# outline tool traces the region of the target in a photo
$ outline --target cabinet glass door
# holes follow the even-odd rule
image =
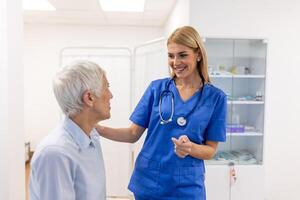
[[[224,143],[219,143],[218,150],[213,160],[207,162],[207,164],[227,164],[232,162],[237,165],[253,165],[262,164],[263,156],[263,142],[264,110],[265,88],[266,54],[266,44],[264,40],[256,39],[221,39],[207,38],[205,44],[208,55],[208,68],[212,84],[221,89],[226,93],[228,101],[227,128],[227,141]]]
[[[232,143],[232,152],[236,155],[238,160],[237,164],[242,165],[262,164],[263,146],[264,105],[265,89],[265,80],[266,58],[266,45],[263,40],[255,39],[241,39],[237,40],[234,40],[234,63],[232,67],[233,78],[232,97],[232,126],[238,126],[237,130],[232,129],[231,133]]]
[[[233,90],[233,79],[231,69],[234,63],[233,55],[234,51],[234,40],[230,39],[221,39],[207,38],[205,42],[205,46],[207,50],[208,58],[208,69],[210,78],[213,85],[223,90],[226,94],[228,99],[227,110],[227,124],[231,123],[232,119],[232,105],[230,100],[232,96]],[[227,132],[226,142],[221,142],[219,143],[217,152],[213,160],[206,161],[206,164],[218,164],[222,165],[227,164],[233,160],[230,153],[232,148],[232,142],[230,134]]]

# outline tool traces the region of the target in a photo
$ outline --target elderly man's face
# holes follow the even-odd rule
[[[104,120],[110,118],[110,108],[111,110],[110,104],[110,100],[113,97],[111,92],[109,89],[109,84],[106,78],[106,76],[103,81],[104,81],[103,85],[103,89],[100,97],[96,99],[95,105],[95,109],[99,115],[100,120]]]

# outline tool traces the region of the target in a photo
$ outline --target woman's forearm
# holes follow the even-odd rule
[[[96,129],[100,135],[108,139],[116,141],[123,142],[133,143],[137,141],[140,137],[144,131],[145,129],[141,127],[139,127],[135,125],[131,125],[130,127],[126,128],[112,128],[98,125],[97,124]]]
[[[205,144],[201,145],[194,143],[192,143],[191,150],[189,154],[191,156],[195,158],[206,160],[208,160],[212,158],[215,154],[216,150],[216,146],[209,144]]]

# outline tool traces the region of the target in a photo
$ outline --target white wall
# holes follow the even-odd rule
[[[24,106],[23,101],[23,76],[22,53],[22,18],[21,1],[2,0],[0,3],[0,83],[0,105],[1,109],[0,116],[0,180],[0,199],[15,200],[25,199],[25,161],[24,156],[25,152],[24,145],[24,127],[23,110]]]
[[[25,48],[24,63],[25,67],[24,76],[25,82],[24,86],[25,90],[25,122],[26,140],[29,140],[34,148],[45,135],[56,126],[59,119],[60,112],[52,91],[52,78],[59,68],[59,56],[60,52],[64,47],[77,46],[122,46],[131,48],[136,45],[155,38],[163,36],[163,29],[154,27],[115,27],[67,25],[25,24],[24,30],[25,36]]]
[[[165,25],[164,32],[166,36],[167,36],[177,28],[181,26],[188,25],[189,25],[190,21],[190,17],[189,12],[190,12],[189,8],[189,4],[190,0],[177,0],[177,2],[174,7],[173,10],[169,16],[169,17]]]
[[[33,150],[43,137],[44,137],[57,125],[60,119],[60,110],[57,104],[52,91],[52,77],[58,71],[60,63],[60,51],[66,47],[127,47],[131,49],[135,46],[163,35],[163,29],[155,27],[111,27],[70,25],[25,24],[25,57],[24,55],[25,69],[24,75],[25,83],[25,122],[26,140],[31,142]],[[98,63],[106,70],[114,97],[111,102],[113,106],[112,111],[112,118],[104,123],[105,125],[121,127],[129,125],[130,105],[130,52],[122,53],[116,50],[104,53],[104,50],[100,50],[100,54],[111,55],[125,55],[117,57],[107,56],[108,57],[83,56],[79,59],[90,59]],[[118,143],[106,140],[103,137],[101,140],[106,168],[107,180],[107,195],[112,196],[129,196],[127,186],[131,172],[132,165],[131,150],[130,145]],[[79,50],[92,55],[99,55],[89,48],[85,50]],[[116,167],[121,165],[122,168]]]
[[[299,21],[300,17],[300,2],[296,0],[278,1],[280,0],[252,0],[244,1],[228,0],[224,1],[212,0],[190,0],[190,23],[198,29],[202,35],[213,37],[230,37],[268,38],[269,42],[268,47],[267,81],[266,92],[265,139],[265,177],[266,189],[265,200],[280,200],[285,199],[294,200],[299,199],[300,177],[299,171],[300,167],[300,147],[299,143],[300,137],[299,115],[300,111],[300,95],[299,91],[300,85],[300,60],[299,51],[300,41],[299,37],[300,33],[300,25]]]

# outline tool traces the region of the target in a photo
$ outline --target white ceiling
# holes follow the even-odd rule
[[[163,26],[167,20],[177,0],[145,0],[145,11],[142,13],[116,12],[106,12],[102,11],[101,7],[97,0],[48,0],[58,10],[54,11],[24,11],[24,19],[25,23],[44,23],[67,24],[75,24],[98,25],[102,25],[111,26],[115,25],[128,26]]]

